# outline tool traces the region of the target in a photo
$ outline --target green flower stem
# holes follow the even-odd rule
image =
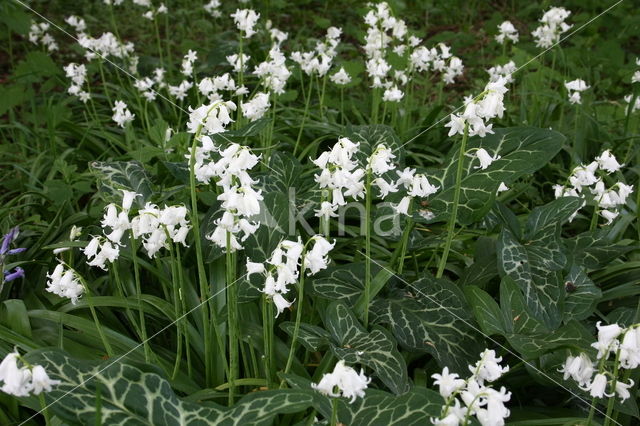
[[[380,97],[379,92],[379,87],[378,89],[377,87],[373,89],[372,96],[372,119],[371,124],[377,124],[378,122],[378,114]]]
[[[589,229],[590,231],[594,231],[596,229],[598,221],[598,207],[596,206],[594,206],[594,210],[592,216]]]
[[[176,320],[176,336],[177,344],[175,360],[172,376],[171,376],[174,381],[179,370],[182,358],[182,345],[183,341],[181,332],[182,326],[181,321],[177,321],[180,316],[181,312],[179,292],[180,288],[177,269],[181,267],[181,265],[177,264],[175,257],[175,246],[170,240],[168,233],[165,228],[165,231],[169,240],[169,249],[171,261],[171,286],[173,291],[174,313]]]
[[[172,59],[170,43],[171,39],[171,37],[166,36],[168,37],[164,37],[166,43],[167,57],[167,61],[168,65],[173,63]],[[168,13],[164,13],[164,31],[165,35],[169,34],[169,22]],[[169,68],[168,73],[171,78],[172,75],[172,67],[167,67]]]
[[[158,51],[160,64],[163,69],[164,67],[163,54],[160,35],[159,28],[156,15],[155,17],[154,15],[153,21],[156,38],[156,42]]]
[[[150,361],[150,350],[147,336],[144,312],[142,308],[142,300],[141,296],[142,294],[138,261],[137,256],[137,243],[132,231],[130,231],[131,254],[134,267],[134,276],[136,289],[136,293],[139,313],[139,322],[145,356],[145,360],[148,364]]]
[[[50,415],[48,411],[48,410],[45,398],[45,393],[41,392],[38,396],[41,408],[41,411],[43,415],[45,421],[45,425],[48,426],[51,424]]]
[[[259,377],[260,373],[259,374],[259,369],[258,362],[255,350],[251,336],[252,335],[248,335],[247,338],[250,357],[252,369],[253,369],[252,376],[253,377]]]
[[[181,249],[176,245],[176,253],[179,288],[179,294],[181,305],[180,321],[183,328],[183,333],[185,340],[185,349],[187,361],[187,368],[189,377],[192,378],[193,376],[192,362],[190,346],[190,339],[188,329],[187,305],[186,306],[187,289],[184,280],[181,256]]]
[[[98,61],[99,68],[99,72],[102,80],[103,86],[110,108],[110,109],[113,108],[113,103],[112,103],[110,94],[109,90],[107,86],[106,80],[102,63],[104,61],[100,58]]]
[[[264,348],[265,374],[268,388],[272,388],[274,384],[273,378],[275,377],[275,361],[274,334],[274,320],[273,303],[269,301],[266,295],[263,295],[262,300],[263,332]]]
[[[113,351],[111,346],[103,331],[102,326],[98,318],[91,296],[89,287],[85,280],[76,273],[76,274],[80,279],[83,285],[85,292],[85,296],[96,327],[99,334],[101,340],[109,358],[113,357]]]
[[[267,388],[271,388],[272,386],[270,373],[271,369],[269,353],[269,339],[268,318],[267,305],[268,303],[266,295],[262,294],[261,304],[263,332],[263,352],[264,370],[265,376],[267,383]]]
[[[591,426],[595,414],[596,404],[596,397],[592,397],[589,413],[586,424],[587,426]],[[606,359],[606,357],[602,357],[599,362],[598,365],[598,374],[599,374],[603,373],[605,365]],[[609,348],[608,347],[607,350],[607,354],[609,350]]]
[[[299,282],[298,296],[296,316],[295,325],[287,361],[284,372],[286,374],[288,373],[292,365],[299,333],[302,316],[304,297],[304,267],[306,250],[302,252],[301,261],[301,268]],[[284,384],[284,379],[281,384],[281,388]]]
[[[229,406],[233,405],[235,392],[235,383],[238,378],[239,363],[238,348],[238,318],[237,295],[237,289],[234,283],[234,256],[231,247],[231,234],[228,230],[226,233],[226,279],[227,301],[228,323],[228,339],[230,366],[228,379],[229,385]]]
[[[224,365],[225,371],[229,371],[227,360],[222,350],[224,346],[219,332],[217,315],[214,308],[209,313],[207,301],[210,299],[209,290],[209,284],[207,280],[204,263],[202,245],[200,237],[200,232],[197,203],[195,175],[195,161],[197,144],[202,128],[202,124],[197,130],[192,143],[189,162],[190,176],[191,220],[195,239],[196,253],[196,258],[201,299],[201,306],[205,352],[205,374],[207,387],[211,387],[213,383],[212,370],[213,365],[212,358],[213,357],[209,323],[211,320],[213,327],[213,331],[215,335]]]
[[[633,107],[635,103],[638,96],[637,90],[634,90],[634,92],[627,107],[625,119],[624,130],[623,136],[629,139],[629,144],[626,155],[625,154],[625,159],[624,163],[628,165],[631,158],[631,154],[635,145],[633,137],[629,137],[629,129],[631,116],[633,112]],[[640,227],[639,230],[640,233]]]
[[[309,112],[310,101],[312,94],[313,83],[313,79],[309,79],[309,86],[307,96],[306,95],[305,107],[300,127],[299,131],[294,148],[293,155],[295,156],[297,152],[302,135],[307,117]]]
[[[334,397],[331,401],[332,401],[332,413],[330,423],[331,426],[337,426],[338,424],[338,398]]]
[[[371,183],[372,181],[371,170],[369,167],[367,170],[365,192],[365,247],[365,275],[364,298],[364,312],[363,321],[365,329],[368,325],[371,283],[371,225],[370,221],[372,205],[372,192]]]
[[[383,102],[383,110],[382,115],[380,120],[380,124],[384,124],[386,115],[387,113],[388,102]]]
[[[469,130],[468,128],[468,124],[466,124],[458,156],[458,161],[456,175],[456,181],[454,191],[454,196],[451,217],[447,229],[447,237],[442,256],[440,260],[436,278],[441,278],[443,275],[454,235],[461,189],[461,182],[463,173],[464,159]]]
[[[263,163],[266,166],[269,162],[271,151],[271,147],[275,125],[276,117],[277,100],[277,96],[274,92],[273,96],[272,117],[270,126],[268,131],[268,135],[265,141],[264,147],[265,149],[265,159]]]
[[[323,105],[324,107],[324,99],[326,86],[327,76],[328,74],[323,75],[322,86],[319,102],[320,101],[319,109],[320,111],[320,117],[324,119]]]
[[[344,126],[345,124],[345,119],[344,100],[344,88],[342,85],[340,88],[340,109],[341,121],[341,125]]]
[[[112,4],[109,4],[109,12],[111,23],[113,27],[114,32],[118,41],[122,41],[121,40],[116,22],[114,13],[113,6]]]
[[[412,229],[413,231],[414,224],[412,216],[409,216],[407,219],[401,242],[401,248],[399,257],[398,261],[397,274],[402,274],[406,253],[408,246],[408,242]],[[411,204],[408,210],[411,214]],[[411,203],[414,201],[412,199]]]
[[[604,426],[608,426],[610,423],[616,398],[615,394],[615,390],[617,381],[620,359],[621,349],[622,348],[618,347],[615,358],[613,376],[611,384],[611,388],[614,395],[608,399],[607,409],[605,417],[605,421]],[[621,336],[620,340],[622,340],[624,336]]]

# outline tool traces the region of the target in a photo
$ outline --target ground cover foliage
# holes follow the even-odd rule
[[[0,424],[263,425],[341,424],[348,425],[504,425],[637,425],[640,352],[639,243],[640,19],[633,1],[358,2],[298,1],[100,1],[88,2],[8,0],[0,5],[0,125],[2,269],[0,300]]]

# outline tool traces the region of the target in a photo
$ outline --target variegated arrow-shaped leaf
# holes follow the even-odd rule
[[[320,327],[305,323],[301,323],[299,329],[298,338],[301,344],[310,351],[315,352],[326,348],[331,342],[331,336],[327,331]],[[294,335],[295,323],[287,321],[280,324],[280,328],[292,337]]]
[[[380,327],[375,327],[371,332],[367,332],[365,328],[361,325],[353,313],[344,303],[336,301],[327,307],[326,318],[326,326],[333,338],[332,351],[335,356],[350,364],[361,364],[370,367],[384,384],[393,392],[397,394],[406,392],[409,387],[406,363],[396,347],[396,343],[387,331]]]
[[[534,316],[551,328],[557,327],[561,323],[563,295],[562,281],[559,271],[545,269],[545,265],[552,259],[551,254],[545,257],[544,247],[534,247],[538,250],[533,250],[517,241],[508,229],[502,229],[498,243],[498,261],[502,272],[513,279],[524,293],[526,304],[531,310]]]
[[[484,348],[481,335],[469,308],[460,289],[446,279],[436,279],[430,276],[410,284],[406,289],[393,291],[387,298],[378,298],[372,304],[372,311],[375,316],[375,321],[389,324],[395,336],[402,345],[414,351],[431,353],[442,367],[446,366],[460,374],[468,371],[468,366]]]
[[[589,269],[596,269],[604,266],[613,260],[636,248],[636,246],[616,244],[612,237],[609,228],[599,230],[586,232],[566,241],[569,255],[573,258],[573,262],[584,266]]]
[[[96,395],[99,389],[100,395],[102,424],[117,425],[173,426],[192,425],[270,425],[277,414],[302,412],[313,404],[313,395],[295,390],[281,390],[258,392],[247,395],[229,409],[214,403],[198,404],[184,401],[176,396],[168,382],[156,373],[145,371],[135,366],[109,361],[98,364],[94,362],[72,359],[60,351],[38,351],[28,353],[26,358],[30,363],[43,365],[50,377],[61,381],[51,392],[44,393],[47,403],[53,403],[49,408],[56,416],[72,424],[94,424],[96,420]]]
[[[470,151],[474,148],[484,148],[492,155],[498,154],[502,157],[484,170],[477,168],[479,160],[465,155],[463,168],[464,173],[461,185],[461,192],[458,216],[458,221],[462,224],[469,224],[482,219],[489,210],[501,181],[508,184],[523,176],[534,172],[549,162],[561,150],[565,138],[560,133],[546,129],[524,127],[496,129],[495,133],[484,138],[471,137],[467,146]],[[445,167],[434,181],[441,189],[430,202],[430,207],[436,216],[434,220],[446,220],[451,213],[454,195],[458,150],[454,150],[448,157]]]
[[[438,393],[426,388],[413,387],[407,392],[401,395],[394,395],[375,389],[367,389],[364,398],[358,398],[352,403],[347,399],[338,397],[338,424],[354,426],[423,425],[431,418],[438,416],[445,401]],[[314,391],[314,408],[326,419],[331,419],[331,409],[332,399]],[[291,387],[304,392],[311,388],[311,381],[295,375],[289,374],[284,376]]]
[[[332,300],[343,299],[352,306],[363,292],[363,285],[365,273],[365,267],[364,263],[352,263],[352,264],[330,267],[314,276],[311,281],[311,287],[314,295]],[[374,276],[380,268],[374,264],[372,268],[372,275]]]
[[[140,207],[143,207],[146,201],[148,201],[153,192],[150,179],[141,163],[136,161],[120,162],[104,162],[94,161],[89,164],[90,169],[97,178],[97,187],[104,199],[110,202],[122,203],[122,190],[134,191],[142,196],[137,198],[133,201]]]
[[[563,275],[561,271],[568,261],[561,243],[560,235],[561,225],[583,204],[580,199],[573,197],[565,197],[556,200],[544,206],[534,209],[528,218],[524,242],[520,242],[507,227],[503,228],[498,241],[498,263],[502,274],[513,278],[525,295],[525,302],[535,317],[540,320],[549,328],[554,329],[560,325],[562,318],[564,295],[564,286]]]
[[[602,296],[602,292],[589,278],[583,269],[574,264],[565,279],[565,292],[566,290],[564,309],[564,316],[565,322],[572,319],[579,320],[585,319],[592,314],[596,304]]]

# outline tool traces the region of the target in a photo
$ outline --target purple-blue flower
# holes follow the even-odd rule
[[[10,250],[9,248],[11,244],[17,237],[19,233],[19,227],[17,226],[12,228],[8,233],[4,235],[2,243],[0,247],[0,256],[16,254],[26,250],[26,248],[18,248]]]
[[[5,282],[9,282],[14,280],[18,278],[22,278],[25,276],[24,271],[21,267],[18,267],[14,268],[13,272],[9,271],[4,271],[4,280]]]
[[[13,255],[26,251],[26,248],[18,248],[10,249],[11,244],[13,243],[18,236],[19,232],[19,227],[17,226],[11,229],[10,229],[8,233],[4,235],[0,249],[0,266],[5,263],[4,260],[6,256]],[[8,282],[25,276],[23,268],[17,267],[12,270],[4,270],[2,282]]]

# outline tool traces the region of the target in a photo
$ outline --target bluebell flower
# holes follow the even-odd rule
[[[9,282],[14,280],[25,276],[24,271],[21,267],[15,267],[13,271],[5,270],[4,273],[4,282]]]
[[[18,248],[10,249],[10,247],[13,242],[19,235],[19,227],[11,228],[8,233],[4,235],[0,249],[0,265],[4,264],[5,256],[14,255],[25,251],[27,248]],[[8,282],[24,276],[24,269],[17,267],[12,270],[4,270],[2,282]]]

